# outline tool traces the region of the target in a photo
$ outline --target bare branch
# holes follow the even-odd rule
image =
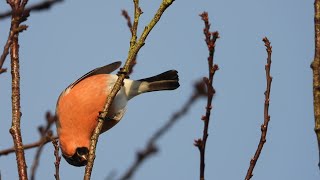
[[[54,147],[54,153],[56,160],[54,164],[55,164],[55,172],[54,176],[56,180],[60,180],[59,172],[59,168],[61,159],[61,156],[59,154],[59,149],[58,140],[56,139],[52,139],[52,143]]]
[[[154,17],[151,21],[145,28],[138,41],[134,44],[131,42],[130,48],[126,62],[123,68],[121,68],[118,74],[118,78],[115,84],[107,98],[106,101],[105,105],[98,118],[98,125],[97,125],[91,138],[91,139],[88,162],[85,171],[84,179],[88,180],[90,179],[95,157],[95,152],[98,139],[100,133],[105,119],[107,116],[109,108],[115,96],[122,86],[123,84],[123,80],[128,77],[129,69],[131,64],[133,60],[136,56],[141,47],[145,44],[145,41],[148,35],[153,28],[160,19],[163,13],[173,2],[173,0],[163,0],[163,1],[160,6]],[[133,29],[133,34],[136,34],[134,27]],[[138,2],[138,0],[134,0],[134,2]],[[135,5],[135,7],[138,6],[139,5]]]
[[[44,143],[39,145],[38,149],[37,149],[36,153],[31,170],[31,180],[34,180],[35,178],[36,171],[39,164],[40,157],[44,146],[45,144],[44,142],[52,140],[52,134],[51,128],[52,124],[56,121],[57,117],[58,116],[53,115],[52,116],[50,112],[47,112],[46,115],[46,120],[47,124],[45,128],[42,126],[39,127],[40,139],[39,141]]]
[[[20,100],[20,81],[19,58],[19,34],[23,29],[27,29],[25,25],[19,25],[23,22],[26,21],[29,14],[24,12],[25,4],[28,2],[24,0],[22,4],[20,4],[20,1],[8,1],[6,2],[11,6],[12,10],[11,25],[9,39],[10,37],[12,42],[10,45],[11,64],[12,86],[12,125],[10,129],[10,132],[12,136],[14,144],[17,164],[18,172],[20,180],[27,180],[28,178],[27,173],[27,169],[24,152],[22,139],[21,135],[20,124],[21,117]]]
[[[311,65],[311,67],[313,71],[313,88],[314,110],[315,126],[315,130],[314,128],[317,137],[318,145],[319,161],[318,165],[320,169],[320,0],[315,0],[314,7],[314,12],[315,12],[314,16],[315,40],[315,52],[314,59]]]
[[[0,74],[6,72],[7,70],[5,67],[3,70],[2,66],[3,67],[4,62],[6,58],[9,53],[9,50],[12,42],[12,38],[14,34],[14,32],[13,34],[11,30],[10,33],[6,43],[4,47],[3,53],[2,54],[0,58]]]
[[[129,16],[127,11],[126,10],[122,10],[122,14],[127,21],[127,25],[132,35],[132,37],[134,36],[133,31],[133,27],[131,21],[131,17]],[[137,63],[137,54],[136,57],[133,59],[129,68],[129,71],[128,75],[132,74],[133,73],[133,69],[134,67]],[[137,26],[137,23],[134,25]],[[141,8],[140,11],[138,12],[141,12]],[[138,13],[137,15],[139,15]],[[134,41],[133,43],[135,43]]]
[[[43,144],[46,144],[52,141],[51,139],[41,139],[38,141],[33,143],[27,144],[23,146],[23,149],[26,150],[38,147]],[[15,147],[13,147],[3,150],[0,151],[0,156],[7,155],[11,153],[15,152]],[[52,139],[58,139],[58,137],[57,136],[53,136]]]
[[[210,26],[208,14],[207,12],[204,12],[200,15],[203,21],[204,21],[205,27],[203,31],[205,36],[205,41],[207,45],[209,53],[208,62],[208,66],[209,72],[208,77],[204,77],[204,83],[206,84],[207,92],[207,98],[206,113],[201,119],[204,123],[203,135],[202,139],[196,139],[194,145],[199,148],[200,156],[200,180],[204,180],[205,178],[205,156],[206,144],[208,136],[208,131],[212,106],[212,100],[215,93],[215,91],[213,87],[213,78],[215,73],[218,69],[218,65],[214,64],[213,61],[215,49],[215,43],[217,39],[219,36],[218,32],[210,32]]]
[[[266,76],[266,80],[267,82],[265,94],[264,111],[264,122],[261,126],[261,136],[257,149],[253,158],[251,159],[249,168],[246,175],[245,180],[250,180],[253,175],[253,170],[260,155],[264,145],[266,141],[266,137],[268,128],[269,120],[270,122],[269,109],[270,94],[272,78],[270,75],[271,61],[272,47],[270,44],[269,40],[265,37],[263,40],[265,44],[267,53],[268,55],[267,59],[267,63],[265,66]]]
[[[127,10],[122,10],[122,16],[126,19],[127,23],[127,25],[131,33],[132,33],[132,27],[131,18],[128,13]]]
[[[64,1],[65,0],[45,0],[47,1],[43,1],[37,4],[32,5],[26,8],[25,7],[25,11],[30,12],[32,11],[33,12],[47,10],[49,9],[54,5]],[[0,20],[3,19],[10,17],[12,13],[11,12],[13,11],[6,11],[8,12],[0,13]]]

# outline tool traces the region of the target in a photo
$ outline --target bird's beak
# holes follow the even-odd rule
[[[87,161],[88,159],[87,155],[80,155],[79,158],[80,158],[80,162]]]

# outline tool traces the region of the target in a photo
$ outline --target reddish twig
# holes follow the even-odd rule
[[[208,132],[210,117],[212,106],[212,100],[215,93],[215,91],[212,84],[213,84],[213,78],[215,73],[218,69],[218,65],[214,64],[213,61],[215,49],[215,43],[219,35],[217,31],[215,32],[210,32],[210,26],[208,14],[207,12],[204,12],[200,15],[203,21],[204,21],[205,27],[203,31],[205,36],[205,41],[207,45],[209,52],[208,63],[209,73],[208,77],[204,77],[204,81],[206,85],[207,91],[207,97],[206,114],[200,119],[202,119],[204,123],[203,136],[201,140],[201,138],[196,140],[195,141],[194,145],[199,148],[200,156],[200,180],[204,180],[205,178],[205,154],[206,144],[208,136]]]
[[[131,18],[126,10],[122,10],[122,15],[126,20],[127,21],[127,25],[133,37],[133,27],[131,22]],[[137,55],[132,61],[130,66],[128,75],[132,74],[133,73],[133,69],[134,67],[137,63],[136,61],[137,57]],[[140,10],[141,12],[141,9]],[[135,26],[136,28],[136,25]]]
[[[126,10],[122,10],[122,16],[126,19],[127,23],[127,25],[131,33],[134,33],[132,31],[132,27],[131,18]]]
[[[27,0],[23,0],[22,4],[20,0],[7,0],[7,3],[11,6],[12,12],[11,25],[9,38],[11,37],[12,42],[10,46],[11,64],[12,86],[12,125],[10,129],[10,132],[12,136],[14,144],[17,164],[18,171],[19,177],[22,180],[28,179],[27,173],[27,169],[24,152],[22,139],[21,135],[20,124],[21,117],[20,100],[20,81],[19,58],[19,33],[26,29],[28,27],[25,25],[21,25],[22,22],[26,21],[29,14],[24,11],[25,5],[27,2]]]
[[[23,146],[23,149],[26,150],[38,147],[43,144],[48,144],[46,143],[53,141],[50,139],[41,139],[38,141],[33,143],[27,144]],[[15,147],[13,147],[3,150],[0,151],[0,156],[7,155],[11,153],[15,152]],[[53,136],[52,139],[56,139],[58,138],[57,136]]]
[[[136,158],[134,162],[128,169],[121,177],[120,180],[126,180],[131,179],[133,175],[146,159],[158,152],[158,149],[156,145],[157,140],[161,138],[164,134],[168,132],[173,125],[183,116],[187,114],[191,106],[195,103],[198,98],[205,95],[206,94],[204,84],[202,82],[195,84],[195,89],[193,94],[189,99],[182,107],[179,111],[175,112],[167,122],[161,127],[151,136],[147,142],[147,143],[143,150],[138,151],[136,154]]]
[[[56,139],[52,139],[52,143],[54,147],[54,155],[56,159],[54,163],[55,167],[55,172],[54,176],[56,180],[60,180],[59,172],[59,168],[61,159],[61,156],[59,154],[59,149],[58,140]]]
[[[38,149],[37,149],[36,153],[31,170],[31,180],[34,180],[35,178],[36,171],[39,164],[40,156],[41,154],[46,141],[51,141],[53,132],[52,134],[51,128],[52,124],[56,121],[57,118],[54,114],[54,116],[49,112],[47,112],[46,115],[46,120],[47,124],[45,128],[42,126],[39,127],[40,139],[39,141],[44,143],[39,145]]]
[[[10,30],[9,36],[3,50],[3,52],[0,58],[0,74],[6,72],[7,70],[6,68],[2,68],[5,60],[8,54],[9,54],[9,50],[12,42],[12,38],[14,34],[14,32],[13,34]]]
[[[266,76],[266,80],[267,82],[265,94],[264,111],[264,122],[261,126],[261,135],[259,143],[257,149],[253,158],[251,159],[249,168],[248,169],[245,179],[246,180],[250,180],[253,175],[253,170],[260,155],[264,145],[266,141],[266,137],[268,128],[269,120],[270,122],[269,109],[270,94],[272,78],[270,75],[271,61],[272,47],[270,44],[269,40],[265,37],[263,40],[265,44],[267,53],[268,55],[267,59],[267,63],[265,66]]]

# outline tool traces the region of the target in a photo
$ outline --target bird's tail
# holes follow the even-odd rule
[[[146,82],[147,86],[144,91],[145,92],[157,91],[166,90],[172,90],[176,89],[180,86],[179,81],[178,72],[175,70],[171,70],[167,71],[158,75],[143,79],[137,80],[143,83]]]

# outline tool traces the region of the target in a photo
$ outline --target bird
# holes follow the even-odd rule
[[[56,117],[57,115],[56,125],[60,148],[64,159],[71,165],[79,167],[87,165],[90,143],[90,139],[96,126],[97,126],[99,113],[103,110],[107,97],[110,93],[114,85],[117,80],[118,76],[114,74],[110,74],[121,66],[121,62],[118,61],[113,63],[94,69],[69,85],[60,95],[57,101],[56,108]],[[101,133],[105,132],[116,125],[121,120],[125,113],[127,102],[135,96],[148,92],[167,90],[172,90],[176,89],[180,86],[178,72],[175,70],[170,70],[152,77],[137,80],[125,79],[123,85],[116,95],[108,111],[107,117],[104,121],[103,127]]]

